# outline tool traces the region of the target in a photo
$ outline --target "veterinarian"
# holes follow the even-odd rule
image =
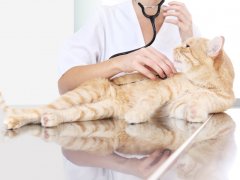
[[[154,80],[157,74],[163,78],[172,76],[176,71],[172,62],[173,61],[172,52],[175,47],[188,38],[199,35],[193,24],[191,15],[184,3],[174,1],[167,3],[163,3],[164,0],[126,0],[125,2],[109,7],[101,7],[94,17],[90,19],[87,23],[66,42],[61,51],[59,63],[59,92],[62,94],[75,88],[82,83],[92,78],[101,77],[110,78],[117,75],[137,71],[149,78]],[[74,170],[82,177],[88,174],[82,168]],[[91,172],[92,176],[99,175],[99,170],[92,167]],[[86,156],[86,153],[83,153],[82,156],[90,160],[96,158],[92,155]],[[68,156],[63,149],[63,154],[69,161],[72,155]],[[165,155],[161,158],[166,159],[169,155]],[[84,162],[91,167],[91,162]],[[78,156],[81,160],[81,151]]]
[[[185,4],[175,1],[168,3],[164,3],[164,0],[126,0],[125,2],[109,7],[101,7],[94,18],[90,20],[66,42],[60,53],[59,68],[59,90],[61,94],[73,89],[83,82],[92,78],[101,77],[110,78],[120,73],[128,73],[137,71],[151,79],[155,79],[157,74],[163,78],[172,76],[176,71],[173,64],[172,52],[175,47],[188,38],[194,36],[198,36],[197,30],[193,26],[192,17]],[[139,49],[130,53],[122,53],[128,51],[134,50]],[[154,28],[156,33],[156,38],[154,32]]]

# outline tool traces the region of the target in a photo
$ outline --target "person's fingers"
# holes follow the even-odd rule
[[[186,18],[182,13],[175,11],[168,11],[165,13],[162,14],[166,17],[169,16],[173,16],[177,17],[180,21],[184,22],[188,20]]]
[[[169,2],[171,3],[167,3],[170,5],[166,7],[166,9],[179,11],[188,16],[191,15],[191,14],[185,4],[180,2]]]
[[[155,169],[162,165],[171,154],[171,150],[167,149],[163,150],[161,150],[160,149],[155,151],[142,161],[141,164],[142,169],[148,170],[150,174],[154,171],[157,170]]]
[[[186,41],[185,40],[193,35],[192,26],[192,17],[190,13],[186,7],[183,3],[175,2],[171,2],[168,6],[164,8],[164,14],[163,12],[164,17],[167,17],[172,16],[177,18],[175,19],[171,19],[165,18],[165,22],[173,24],[179,27],[180,34],[182,41]]]
[[[163,67],[161,67],[154,61],[150,59],[146,59],[143,63],[148,66],[148,67],[156,72],[161,78],[165,78],[166,76],[164,70],[161,68]]]
[[[180,13],[183,17],[187,18],[191,18],[191,14],[190,13],[187,9],[183,8],[180,7],[180,8],[177,6],[169,6],[167,11],[165,11],[165,13],[168,12],[174,12],[172,11]]]
[[[160,149],[155,151],[147,157],[140,159],[138,165],[137,170],[138,168],[138,174],[145,179],[147,179],[157,168],[161,166],[166,159],[170,156],[171,152],[172,151],[166,150],[162,151],[162,149]]]
[[[160,68],[162,71],[166,71],[166,67],[162,67],[165,65],[161,65],[164,63],[161,63],[162,59],[160,62],[160,57],[155,53],[148,47],[146,50],[145,54],[147,58],[149,61],[150,62],[145,61],[147,62],[145,63],[151,63],[146,65],[150,66],[152,69]],[[162,75],[166,76],[160,72],[161,78],[162,76]]]
[[[157,159],[156,159],[154,163],[151,164],[152,171],[153,171],[157,170],[155,169],[161,166],[169,157],[171,155],[172,151],[168,149],[164,149],[166,150],[163,150],[161,156]]]
[[[169,23],[174,25],[179,26],[179,21],[176,19],[167,19],[166,18],[165,23]]]
[[[166,77],[165,72],[166,70],[168,73],[167,67],[164,67],[164,65],[160,64],[158,60],[159,57],[156,56],[155,53],[151,52],[152,51],[148,49],[150,48],[143,48],[141,51],[143,59],[142,57],[141,61],[142,65],[146,65],[151,69],[155,71],[161,78],[165,78]]]
[[[150,166],[150,164],[152,164],[155,159],[162,155],[162,149],[159,149],[150,154],[147,158],[141,159],[142,160],[141,164],[143,168],[144,166],[146,168]]]
[[[175,72],[176,74],[176,70],[174,66],[170,60],[164,55],[152,47],[147,47],[149,48],[143,48],[137,51],[132,54],[127,55],[127,57],[124,62],[125,66],[122,68],[127,72],[133,71],[137,71],[140,73],[153,80],[157,79],[156,78],[155,73],[156,73],[162,78],[171,77]]]
[[[162,14],[165,16],[172,16],[170,15],[175,16],[181,18],[182,20],[184,19],[189,20],[193,19],[191,18],[191,14],[188,10],[186,6],[182,3],[170,3],[169,6],[164,7],[163,10],[164,13]],[[178,13],[178,14],[172,14],[170,13],[174,12]],[[182,15],[180,16],[178,16],[179,13],[180,14]]]
[[[165,23],[168,23],[173,24],[177,26],[183,31],[189,31],[187,30],[191,29],[191,24],[189,23],[184,23],[176,19],[167,19],[166,18]]]
[[[155,80],[156,78],[156,77],[150,70],[145,67],[143,67],[145,66],[139,63],[135,63],[134,67],[135,69],[135,70],[144,75],[150,79]]]
[[[177,73],[176,68],[175,68],[173,63],[169,60],[166,60],[165,63],[170,67],[173,74],[176,73]]]
[[[191,28],[192,27],[191,24],[183,23],[184,22],[179,22],[178,25],[181,30],[182,28],[182,31],[189,31]]]
[[[166,17],[169,16],[175,16],[179,21],[187,24],[191,24],[192,22],[192,20],[191,15],[185,15],[184,13],[176,11],[168,11],[162,14]],[[169,19],[164,19],[167,20]]]
[[[172,1],[167,4],[172,5],[178,5],[184,7],[185,7],[185,4],[181,2],[177,1]]]
[[[149,51],[153,54],[155,54],[156,58],[155,60],[158,65],[163,69],[166,75],[171,76],[175,73],[176,73],[176,70],[173,64],[167,57],[168,56],[166,56],[158,51],[152,47],[149,47]]]

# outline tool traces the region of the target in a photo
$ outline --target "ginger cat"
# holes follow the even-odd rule
[[[109,118],[124,119],[129,123],[140,123],[149,121],[152,116],[160,115],[183,119],[192,122],[200,122],[205,121],[209,113],[215,113],[224,111],[232,106],[234,99],[233,87],[234,71],[230,60],[223,49],[224,41],[224,37],[217,37],[211,40],[201,38],[192,38],[188,40],[174,50],[175,66],[181,71],[172,77],[164,80],[160,79],[153,81],[146,78],[139,74],[128,75],[111,80],[100,78],[93,79],[84,83],[75,89],[63,95],[51,104],[36,108],[16,109],[8,107],[0,97],[0,103],[4,111],[8,113],[5,122],[8,129],[14,129],[30,123],[40,123],[46,127],[53,127],[65,122],[85,121]]]

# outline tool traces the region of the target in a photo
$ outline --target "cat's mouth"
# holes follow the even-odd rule
[[[174,55],[174,63],[178,64],[182,64],[182,62],[180,57],[176,52]]]
[[[181,60],[180,56],[181,56],[176,48],[174,51],[174,62],[179,63],[181,63],[181,61],[180,58]]]
[[[177,52],[176,54],[175,52],[174,57],[173,63],[175,67],[178,72],[182,72],[183,68],[183,61],[182,63],[181,58],[179,54]]]
[[[179,63],[177,64],[182,63],[179,59],[178,59],[174,58],[174,63]]]

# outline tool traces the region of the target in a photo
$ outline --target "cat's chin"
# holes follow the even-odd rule
[[[175,67],[177,72],[182,73],[183,72],[182,68]]]
[[[176,68],[177,72],[183,72],[183,65],[181,61],[175,59],[173,63],[175,68]]]

